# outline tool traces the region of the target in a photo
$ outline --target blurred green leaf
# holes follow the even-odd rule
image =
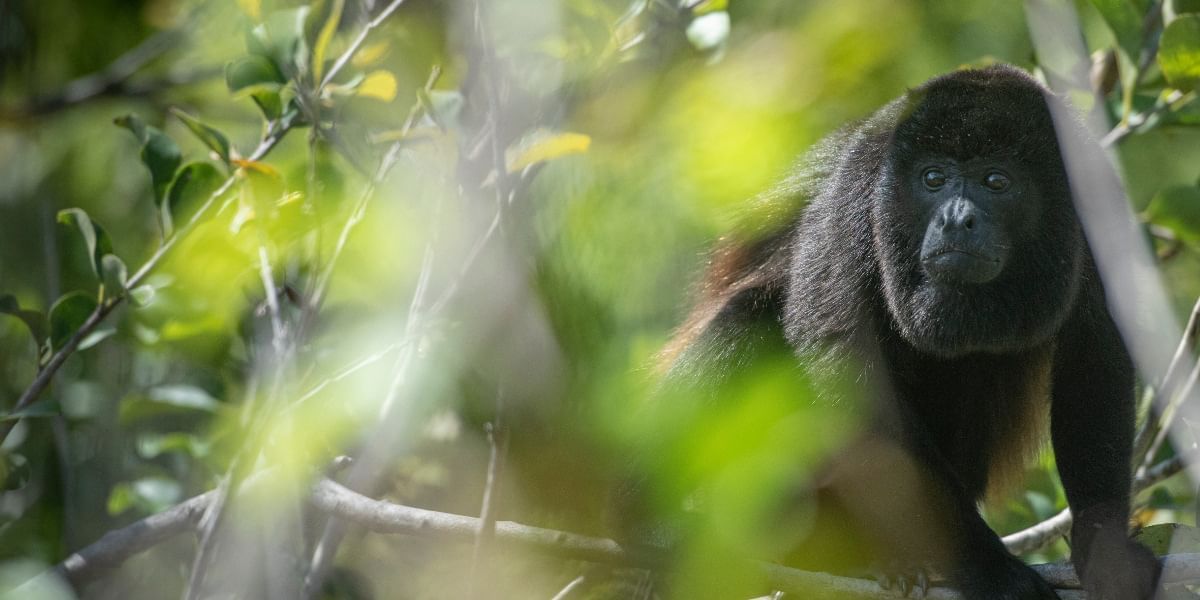
[[[67,342],[80,328],[97,307],[97,302],[94,296],[80,291],[75,291],[64,295],[55,302],[49,313],[51,351],[59,351]]]
[[[81,351],[92,347],[116,333],[116,328],[106,328],[104,329],[98,329],[93,331],[84,337],[80,342],[77,349]]]
[[[101,259],[101,271],[102,275],[101,280],[103,283],[106,296],[112,296],[120,294],[125,290],[128,277],[128,271],[126,266],[122,260],[114,254],[105,254]]]
[[[172,108],[171,112],[183,122],[188,128],[195,135],[209,148],[215,152],[228,167],[230,163],[230,145],[227,138],[219,131],[177,108]]]
[[[182,488],[178,482],[164,477],[144,477],[131,482],[123,482],[114,486],[109,495],[107,506],[109,514],[116,515],[135,508],[143,512],[152,513],[160,511],[174,504],[180,500],[182,495]]]
[[[129,114],[115,119],[114,123],[131,131],[141,144],[141,159],[150,171],[155,195],[157,199],[162,196],[181,162],[181,153],[177,145],[172,139],[157,128],[147,125],[137,115]]]
[[[56,416],[60,414],[60,406],[56,399],[44,399],[33,403],[21,409],[0,415],[0,422],[7,421],[12,421],[33,418],[38,418]]]
[[[1186,14],[1175,19],[1163,30],[1158,55],[1158,63],[1168,81],[1173,87],[1183,90],[1191,90],[1200,86],[1200,14]]]
[[[229,90],[236,93],[240,92],[251,93],[259,88],[270,87],[277,88],[287,81],[270,60],[261,56],[251,55],[238,58],[227,64],[225,68],[225,80]]]
[[[1172,7],[1175,14],[1200,12],[1200,0],[1173,0]]]
[[[1142,41],[1142,26],[1143,16],[1138,8],[1128,0],[1090,0],[1091,4],[1095,7],[1114,34],[1120,50],[1135,61],[1139,55]]]
[[[1200,243],[1200,187],[1192,186],[1172,186],[1164,189],[1155,195],[1146,209],[1145,214],[1151,223],[1171,229],[1181,240],[1191,243]]]
[[[129,290],[128,295],[130,303],[137,307],[144,307],[150,304],[153,300],[156,293],[154,287],[150,285],[142,285]]]
[[[292,9],[276,11],[266,16],[263,22],[251,29],[247,37],[247,47],[251,54],[267,58],[272,62],[279,72],[289,77],[307,71],[306,44],[304,40],[304,28],[309,9],[306,5]]]
[[[213,165],[206,162],[194,162],[182,167],[169,189],[160,206],[161,216],[164,226],[164,231],[169,234],[175,229],[176,223],[184,223],[191,219],[202,205],[224,184],[226,178]]]
[[[110,238],[103,228],[96,224],[84,210],[79,208],[61,209],[57,216],[57,221],[62,224],[75,227],[83,237],[88,253],[93,273],[98,277],[103,273],[101,261],[104,255],[111,254],[113,250]]]
[[[191,433],[177,432],[172,432],[167,434],[151,433],[145,433],[138,436],[137,441],[137,449],[139,456],[149,459],[155,458],[165,453],[172,452],[180,452],[196,458],[201,458],[209,454],[211,445],[200,437]]]
[[[0,490],[7,491],[14,491],[24,488],[31,479],[32,472],[28,460],[22,454],[0,454]]]
[[[0,297],[0,313],[11,315],[21,320],[25,325],[36,343],[40,344],[47,336],[47,324],[46,317],[41,312],[22,308],[14,295],[5,294]]]
[[[221,404],[203,389],[192,385],[181,384],[158,386],[150,389],[142,395],[132,395],[122,400],[119,412],[123,422],[169,413],[215,413]]]
[[[1180,524],[1169,523],[1146,526],[1135,536],[1136,540],[1149,548],[1156,555],[1161,556],[1172,552],[1185,553],[1191,553],[1200,552],[1200,529]]]

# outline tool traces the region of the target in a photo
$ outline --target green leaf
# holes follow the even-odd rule
[[[83,237],[89,255],[93,273],[99,277],[102,272],[101,258],[113,251],[111,241],[104,229],[94,222],[85,211],[79,208],[61,209],[56,217],[59,223],[70,226],[75,226]]]
[[[167,414],[176,414],[215,413],[220,406],[218,400],[201,388],[185,384],[154,387],[142,395],[133,395],[122,400],[119,411],[120,419],[124,422]]]
[[[1200,529],[1180,524],[1167,523],[1165,524],[1151,525],[1144,528],[1135,536],[1135,540],[1146,546],[1156,555],[1161,556],[1170,553],[1191,553],[1200,552]]]
[[[276,66],[280,73],[291,75],[303,72],[307,69],[306,44],[304,40],[304,26],[309,9],[306,5],[293,9],[276,11],[267,16],[262,23],[250,30],[247,39],[247,47],[251,54],[267,58]]]
[[[1161,37],[1158,55],[1158,64],[1171,86],[1181,90],[1191,90],[1200,87],[1200,14],[1187,14],[1174,19],[1165,29]]]
[[[164,434],[147,432],[138,436],[137,443],[137,451],[140,456],[147,459],[152,459],[168,452],[181,452],[193,457],[204,457],[209,454],[211,446],[201,438],[193,434],[181,432],[175,432]]]
[[[154,287],[148,284],[139,286],[129,290],[128,295],[130,303],[137,307],[144,307],[150,304],[153,300],[156,294]]]
[[[98,329],[93,331],[84,337],[80,342],[78,346],[79,351],[86,350],[98,344],[105,339],[115,334],[116,328],[107,328],[105,329]]]
[[[128,277],[128,271],[126,266],[120,258],[113,254],[105,254],[101,259],[101,271],[102,275],[101,279],[104,285],[105,293],[110,296],[118,294],[124,291]]]
[[[230,145],[227,138],[219,131],[177,108],[172,108],[171,112],[183,122],[188,128],[195,135],[209,148],[215,152],[227,167],[230,163]]]
[[[320,8],[329,10],[317,10],[311,13],[308,20],[310,28],[314,17],[320,15],[323,19],[323,23],[313,39],[312,46],[312,62],[313,82],[319,84],[323,78],[325,58],[327,50],[340,22],[344,7],[344,0],[333,0],[332,3],[320,1]]]
[[[1178,15],[1180,14],[1200,12],[1200,0],[1174,0],[1172,3],[1173,12]]]
[[[181,162],[181,153],[177,145],[172,139],[157,128],[147,125],[136,115],[131,114],[114,119],[114,123],[131,131],[141,144],[141,159],[150,171],[156,199],[161,197]]]
[[[80,328],[97,307],[97,301],[92,295],[77,291],[66,294],[58,299],[51,308],[49,315],[51,349],[57,353]]]
[[[61,412],[59,403],[54,399],[43,399],[28,405],[21,409],[0,415],[0,422],[22,420],[22,419],[50,417],[59,415]]]
[[[225,79],[229,90],[236,93],[241,92],[249,93],[263,86],[281,86],[286,80],[275,65],[266,57],[255,55],[239,57],[225,66]]]
[[[0,295],[0,313],[11,315],[19,319],[25,324],[36,343],[40,344],[47,336],[47,324],[45,315],[38,311],[23,309],[20,305],[16,297],[10,294]]]
[[[261,89],[250,94],[262,113],[270,120],[278,119],[283,114],[283,103],[279,90]]]
[[[1141,11],[1132,3],[1128,0],[1090,0],[1091,4],[1095,7],[1114,34],[1120,49],[1128,57],[1136,61],[1140,53],[1142,40],[1142,28],[1143,16]]]
[[[185,223],[191,219],[202,205],[224,184],[226,178],[212,164],[204,162],[193,162],[185,166],[180,170],[159,207],[165,232],[173,232],[176,223]]]
[[[1172,186],[1159,191],[1146,208],[1146,216],[1151,223],[1165,227],[1171,230],[1183,241],[1191,243],[1200,243],[1200,187],[1192,186]]]

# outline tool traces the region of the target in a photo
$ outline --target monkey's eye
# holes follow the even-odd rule
[[[946,175],[942,170],[935,168],[931,168],[924,171],[922,175],[922,179],[924,184],[928,189],[933,190],[939,189],[945,185],[947,179]]]
[[[998,172],[992,172],[986,176],[983,182],[985,186],[992,191],[1001,192],[1007,190],[1010,186],[1010,179],[1005,175]]]

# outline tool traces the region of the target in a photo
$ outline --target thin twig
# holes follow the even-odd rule
[[[316,95],[319,96],[321,91],[327,86],[359,49],[373,30],[379,27],[405,0],[394,0],[374,18],[367,22],[345,52],[340,56],[330,68],[320,83]]]
[[[497,390],[495,422],[486,424],[486,433],[490,451],[480,511],[480,525],[476,535],[472,556],[470,576],[470,590],[469,597],[478,597],[476,592],[482,588],[485,570],[481,565],[489,559],[486,555],[495,536],[496,516],[495,496],[507,444],[507,440],[501,425],[503,410],[503,389]]]

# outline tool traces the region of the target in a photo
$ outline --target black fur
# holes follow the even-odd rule
[[[1059,102],[1042,86],[1018,68],[996,66],[937,77],[893,102],[862,123],[832,135],[812,150],[780,193],[805,207],[798,217],[720,250],[700,305],[667,354],[668,381],[712,384],[752,362],[763,347],[785,341],[809,372],[835,390],[837,380],[871,392],[864,432],[831,460],[819,496],[861,529],[883,556],[931,563],[972,599],[1056,597],[1038,575],[1009,554],[978,514],[976,502],[1037,444],[1047,412],[1060,475],[1076,519],[1072,537],[1073,560],[1091,597],[1125,600],[1151,597],[1159,568],[1149,552],[1127,539],[1134,377],[1131,362],[1106,308],[1104,292],[1076,215],[1047,102]],[[923,261],[923,244],[957,244],[964,239],[980,247],[1001,269],[972,284],[937,280]],[[929,161],[962,176],[962,193],[923,187],[920,168]],[[945,196],[964,197],[977,217],[953,232],[939,219],[957,206],[940,202]],[[999,165],[1014,182],[1004,193],[992,194],[976,185],[991,165]],[[839,392],[826,391],[828,401],[840,402]]]

